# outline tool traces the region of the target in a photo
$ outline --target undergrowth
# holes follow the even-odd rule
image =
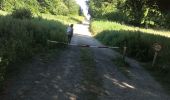
[[[30,58],[36,54],[40,52],[45,51],[49,49],[47,42],[48,39],[58,41],[64,42],[67,41],[65,34],[66,26],[66,25],[58,21],[51,20],[47,20],[42,18],[31,18],[27,19],[27,18],[18,19],[18,18],[8,15],[6,16],[0,16],[0,62],[0,86],[2,89],[2,84],[5,79],[8,72],[7,73],[7,69],[9,69],[9,65],[11,68],[13,64],[18,62],[22,62],[22,61]]]

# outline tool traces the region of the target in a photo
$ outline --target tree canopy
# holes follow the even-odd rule
[[[48,13],[56,15],[61,15],[74,14],[78,14],[79,8],[80,7],[76,4],[75,0],[0,0],[0,9],[6,11],[10,11],[10,12],[16,9],[22,8],[26,8],[30,9],[33,13]]]
[[[166,28],[170,27],[169,23],[170,15],[170,11],[169,13],[170,7],[168,4],[170,4],[170,1],[164,0],[90,0],[88,4],[89,4],[90,8],[90,14],[91,14],[93,18],[103,18],[116,21],[120,21],[126,23],[138,26],[142,26],[159,27],[166,27]]]

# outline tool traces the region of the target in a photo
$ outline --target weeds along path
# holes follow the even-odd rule
[[[85,48],[73,47],[69,47],[59,54],[53,52],[52,57],[43,56],[37,57],[31,61],[27,64],[21,65],[22,68],[20,70],[17,74],[10,78],[5,93],[4,100],[170,100],[170,99],[162,89],[160,85],[134,60],[128,59],[127,60],[132,67],[129,68],[128,71],[130,78],[128,77],[117,68],[119,67],[115,65],[112,60],[118,58],[119,54],[109,49]],[[75,25],[74,29],[75,29],[74,35],[72,43],[79,44],[94,45],[101,46],[101,44],[90,35],[88,28],[88,23],[80,24]]]

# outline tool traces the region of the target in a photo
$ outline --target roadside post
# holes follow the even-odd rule
[[[156,43],[155,44],[154,42],[153,47],[155,51],[154,58],[153,57],[152,68],[154,66],[158,55],[158,52],[161,51],[162,47],[160,44]]]

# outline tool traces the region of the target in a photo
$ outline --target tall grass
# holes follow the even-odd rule
[[[93,30],[91,30],[95,36],[98,32],[99,33],[105,30],[113,30],[117,31],[121,30],[130,31],[134,31],[132,32],[138,31],[154,35],[158,35],[168,37],[170,37],[170,31],[165,30],[161,30],[147,29],[142,28],[138,27],[130,26],[118,23],[105,20],[95,20],[91,22],[91,29]]]
[[[46,14],[41,14],[38,16],[34,15],[33,17],[32,13],[29,10],[25,9],[18,9],[18,10],[11,13],[3,11],[0,11],[0,62],[0,88],[2,88],[3,81],[4,81],[8,72],[8,69],[14,69],[15,71],[15,68],[11,68],[14,63],[20,62],[29,58],[33,56],[37,53],[44,51],[46,51],[51,48],[51,44],[50,47],[47,42],[48,39],[56,41],[65,42],[67,41],[66,34],[66,28],[68,24],[75,23],[80,23],[84,19],[83,17],[70,15],[71,16],[63,16],[61,15],[57,16]]]
[[[13,18],[10,16],[0,16],[0,61],[0,87],[2,87],[2,83],[4,80],[6,76],[6,71],[8,68],[8,66],[12,64],[29,58],[35,55],[36,53],[41,52],[48,49],[47,40],[47,39],[59,41],[63,42],[66,41],[65,31],[66,29],[66,25],[58,21],[50,20],[46,20],[41,18],[25,19],[17,19]]]
[[[131,57],[133,57],[139,60],[140,61],[147,62],[150,64],[147,66],[147,70],[148,69],[154,73],[156,73],[156,77],[160,79],[157,80],[161,80],[163,83],[170,84],[169,78],[170,74],[170,61],[169,63],[170,57],[170,31],[161,31],[150,29],[146,29],[135,27],[124,25],[118,23],[106,21],[99,21],[95,20],[91,22],[91,24],[90,28],[93,33],[93,34],[98,40],[107,45],[114,46],[118,46],[122,47],[126,45],[128,49],[127,50],[127,55]],[[154,67],[151,66],[151,64],[154,54],[155,50],[154,52],[153,45],[154,43],[158,43],[162,45],[162,49],[159,53],[159,54],[158,58]],[[170,85],[167,85],[167,86],[169,89],[170,91]]]
[[[153,53],[153,50],[152,45],[156,42],[160,43],[163,47],[162,51],[161,52],[161,59],[164,59],[163,63],[164,62],[168,62],[169,57],[165,56],[168,55],[170,55],[169,48],[170,50],[170,41],[169,35],[170,37],[170,32],[168,31],[158,31],[151,29],[144,29],[136,27],[126,26],[128,25],[122,25],[118,23],[106,21],[92,21],[91,26],[90,28],[94,36],[105,44],[108,45],[124,46],[126,42],[126,44],[128,47],[129,52],[129,56],[132,56],[138,58],[142,60],[147,60],[147,61],[152,59],[154,51]]]

